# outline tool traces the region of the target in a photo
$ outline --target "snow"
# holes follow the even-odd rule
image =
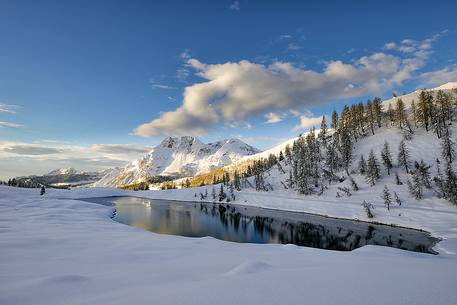
[[[383,101],[384,109],[386,111],[390,103],[395,110],[395,107],[397,99],[401,98],[408,109],[411,105],[413,100],[415,101],[417,107],[417,104],[419,96],[419,93],[424,90],[419,89],[415,91],[407,94],[402,95]],[[455,94],[452,90],[457,88],[457,82],[450,82],[437,87],[426,90],[430,91],[432,94],[436,94],[438,90],[442,90],[447,93],[450,94]]]
[[[44,196],[39,196],[37,189],[23,189],[0,186],[0,305],[27,304],[137,304],[326,304],[352,305],[361,304],[428,304],[443,305],[456,304],[457,254],[439,250],[441,254],[437,256],[375,246],[367,246],[351,252],[340,252],[288,245],[231,243],[209,238],[190,238],[152,233],[118,223],[110,219],[113,208],[77,200],[61,199],[125,194],[153,197],[159,194],[183,194],[183,191],[156,192],[152,191],[138,192],[98,188],[66,190],[48,190]],[[450,218],[447,211],[432,213],[418,209],[426,226],[432,223],[435,230],[447,235],[446,250],[456,245],[455,214]],[[328,202],[321,205],[334,209],[340,202]],[[278,202],[283,207],[294,203],[293,199]],[[261,200],[261,195],[244,194]],[[436,217],[442,222],[429,220]]]
[[[97,187],[110,186],[110,187],[126,185],[145,181],[149,178],[157,175],[166,176],[189,176],[212,170],[235,162],[247,155],[251,155],[259,152],[257,149],[245,143],[238,139],[227,139],[207,144],[202,143],[198,138],[188,136],[184,136],[179,138],[173,137],[167,137],[147,154],[139,159],[132,162],[121,168],[115,168],[109,172],[100,180],[93,185]]]
[[[79,173],[76,169],[72,168],[59,168],[61,169],[56,169],[44,175],[45,176],[66,175],[74,175],[78,173]]]

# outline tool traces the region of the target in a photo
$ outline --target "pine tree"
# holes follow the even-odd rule
[[[384,205],[386,206],[387,210],[390,210],[390,206],[392,202],[391,201],[391,195],[389,190],[385,184],[384,187],[382,197],[384,201]]]
[[[451,140],[450,136],[450,132],[447,128],[442,138],[441,147],[441,154],[444,159],[448,161],[446,162],[452,163],[455,153],[455,143]]]
[[[234,186],[237,191],[240,191],[241,189],[241,181],[240,176],[237,170],[235,170],[234,175]]]
[[[417,161],[414,164],[415,170],[414,174],[418,176],[418,178],[420,181],[421,185],[426,187],[427,188],[431,188],[431,183],[430,174],[429,170],[431,166],[427,165],[422,159],[419,164]]]
[[[338,120],[339,122],[338,115],[338,114],[334,109],[332,113],[331,127],[335,132],[338,128]]]
[[[408,178],[407,181],[408,188],[412,196],[413,195],[417,200],[422,199],[423,195],[423,190],[420,177],[419,176],[417,172],[413,172],[413,182],[411,182]]]
[[[444,188],[443,186],[445,193],[445,198],[452,202],[452,203],[457,205],[457,176],[456,174],[453,170],[452,166],[450,162],[446,162],[445,173]]]
[[[446,93],[442,90],[438,90],[435,100],[435,101],[437,105],[437,111],[439,114],[439,118],[438,122],[440,125],[440,129],[443,130],[447,129],[447,122],[451,121],[453,109],[452,108],[452,99],[450,95]]]
[[[223,184],[221,184],[219,193],[218,197],[219,195],[219,202],[223,201],[227,196],[226,195],[224,191]]]
[[[418,118],[416,105],[414,100],[412,100],[411,107],[411,111],[414,123],[414,127],[417,127],[417,124]]]
[[[336,145],[336,141],[333,141],[327,145],[326,155],[325,164],[330,176],[329,178],[330,182],[334,175],[334,172],[338,170],[340,162],[338,153],[337,152],[335,147]]]
[[[361,157],[358,164],[358,172],[362,175],[364,175],[366,173],[367,165],[365,160],[363,154],[361,154]]]
[[[349,178],[352,190],[354,191],[358,191],[359,189],[358,185],[357,184],[354,179],[350,176],[349,177]]]
[[[403,183],[400,178],[397,171],[396,173],[395,171],[395,181],[396,185],[403,185]]]
[[[397,156],[399,166],[403,166],[405,169],[407,174],[408,172],[409,174],[409,152],[404,141],[405,140],[402,140],[399,145],[399,147],[398,158]]]
[[[349,175],[349,167],[351,163],[352,158],[352,154],[353,148],[350,135],[348,130],[346,129],[348,128],[341,128],[340,133],[340,145],[339,150],[341,155],[341,159],[344,167],[346,171],[347,175]]]
[[[367,172],[366,179],[370,186],[374,186],[376,182],[380,177],[379,169],[377,160],[374,154],[373,150],[371,150],[369,154],[369,156],[367,164]]]
[[[211,194],[213,201],[216,199],[216,191],[214,185],[213,185]]]
[[[382,117],[383,109],[382,102],[381,98],[377,97],[376,96],[373,100],[373,104],[375,120],[379,129],[381,126],[382,121]]]
[[[282,151],[280,151],[278,159],[280,162],[284,160],[284,156]]]
[[[395,120],[398,124],[400,128],[402,128],[402,124],[405,122],[406,116],[405,111],[405,107],[404,103],[400,97],[396,102],[395,116]]]
[[[433,119],[431,117],[432,115],[433,97],[430,92],[425,91],[421,91],[419,95],[418,110],[417,108],[419,120],[422,123],[426,130],[428,132],[431,120]]]
[[[327,135],[328,133],[326,119],[325,115],[321,117],[323,118],[322,119],[319,134],[319,138],[321,142],[325,147],[327,143]]]
[[[400,206],[401,206],[402,203],[401,200],[396,192],[394,190],[394,195],[395,201],[399,207]]]
[[[362,204],[362,206],[366,213],[367,217],[371,219],[372,218],[374,217],[373,212],[372,214],[373,205],[369,203],[364,200]]]
[[[235,199],[234,189],[234,185],[235,184],[231,183],[229,185],[229,192],[231,201],[234,201]]]
[[[373,104],[371,101],[372,100],[368,100],[366,107],[366,115],[370,129],[373,135],[375,134],[374,132],[375,116]]]
[[[395,113],[392,106],[392,103],[389,103],[387,113],[387,117],[389,121],[391,126],[394,124],[395,120]]]
[[[388,175],[390,175],[390,171],[393,165],[392,164],[392,159],[390,151],[388,142],[386,141],[385,141],[381,152],[381,156],[382,162],[387,171]]]

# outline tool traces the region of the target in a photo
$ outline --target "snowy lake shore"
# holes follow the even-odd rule
[[[278,304],[412,304],[457,304],[455,285],[457,281],[457,209],[448,202],[424,199],[421,203],[407,202],[403,206],[388,212],[375,202],[375,221],[425,230],[443,239],[435,248],[439,255],[424,254],[377,246],[366,246],[350,252],[341,252],[286,245],[262,244],[244,244],[222,241],[212,238],[191,238],[153,233],[118,223],[110,219],[114,208],[77,200],[90,197],[129,196],[187,201],[200,201],[193,195],[205,189],[133,192],[121,190],[92,188],[70,190],[48,190],[44,196],[39,196],[39,190],[0,187],[0,304]],[[360,206],[360,198],[373,198],[373,189],[362,190],[356,199],[338,200],[331,198],[302,197],[280,192],[239,192],[235,203],[271,208],[305,212],[343,218],[367,220]]]

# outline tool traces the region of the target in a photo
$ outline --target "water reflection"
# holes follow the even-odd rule
[[[329,218],[307,214],[231,205],[175,202],[163,200],[154,200],[132,197],[107,197],[101,198],[86,199],[88,201],[115,206],[116,212],[114,219],[119,222],[148,230],[157,233],[196,237],[210,236],[227,241],[257,243],[268,243],[291,244],[302,246],[343,251],[349,251],[365,245],[379,245],[393,247],[412,251],[434,253],[431,249],[436,240],[426,233],[415,230],[381,225],[373,225],[367,223]]]

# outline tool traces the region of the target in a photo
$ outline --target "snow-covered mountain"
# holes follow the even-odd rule
[[[60,169],[56,169],[44,175],[44,176],[48,176],[65,175],[72,175],[80,173],[75,169],[73,168],[58,168]]]
[[[181,137],[167,137],[147,154],[123,167],[114,168],[93,185],[98,187],[105,186],[116,187],[141,182],[156,176],[182,177],[187,176],[191,176],[218,168],[232,163],[242,159],[244,156],[256,154],[260,151],[238,139],[228,139],[206,144],[201,142],[198,138],[189,136]]]

